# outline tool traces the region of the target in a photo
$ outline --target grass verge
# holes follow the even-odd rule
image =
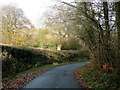
[[[17,74],[13,77],[5,78],[3,78],[3,88],[20,88],[30,81],[31,80],[40,74],[43,73],[48,70],[55,67],[67,64],[76,63],[78,62],[65,62],[67,63],[63,63],[57,64],[59,63],[48,64],[50,65],[45,65],[37,67],[32,68],[23,72]]]

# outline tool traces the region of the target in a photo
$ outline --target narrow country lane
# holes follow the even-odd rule
[[[70,64],[57,67],[50,70],[38,76],[27,84],[28,85],[26,85],[22,88],[81,88],[75,79],[74,74],[75,69],[80,66],[82,66],[91,62],[84,62],[82,63]]]

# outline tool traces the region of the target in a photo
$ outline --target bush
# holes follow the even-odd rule
[[[84,59],[86,56],[86,59],[90,59],[90,53],[87,51],[80,51],[78,52],[80,56],[78,56],[82,59]]]
[[[82,46],[80,44],[79,40],[78,40],[75,38],[71,38],[73,37],[69,38],[64,38],[62,41],[62,48],[60,49],[65,50],[80,50]]]

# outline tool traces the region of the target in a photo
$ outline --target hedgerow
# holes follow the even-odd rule
[[[9,46],[2,45],[2,66],[3,74],[2,72],[3,77],[2,75],[3,79],[5,77],[14,76],[15,74],[31,68],[34,67],[40,66],[48,64],[58,63],[71,62],[78,61],[80,57],[83,58],[83,57],[81,53],[79,53],[76,51],[70,51],[72,50],[67,51],[63,50],[65,51],[49,50],[45,50],[33,48],[25,48],[24,46],[24,48]],[[87,57],[87,54],[84,58],[89,58],[89,54]],[[86,52],[82,52],[85,53],[86,55]]]

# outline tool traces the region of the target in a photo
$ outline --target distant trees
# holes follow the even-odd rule
[[[15,30],[17,28],[18,29],[19,28],[20,29],[26,27],[30,27],[31,25],[30,21],[24,16],[23,11],[19,8],[16,7],[12,5],[6,5],[0,8],[0,12],[2,20],[1,21],[2,29],[7,30]]]
[[[37,34],[36,39],[37,37],[36,42],[34,46],[36,47],[40,47],[43,48],[43,46],[47,45],[47,41],[48,42],[46,38],[46,36],[48,32],[48,30],[46,29],[39,29],[37,32]]]
[[[74,37],[72,33],[70,32],[74,29],[76,29],[78,28],[74,26],[75,24],[73,25],[74,16],[72,19],[73,14],[72,14],[75,9],[72,8],[67,6],[68,5],[61,4],[63,5],[59,4],[58,5],[51,7],[51,10],[50,8],[49,12],[44,13],[46,14],[44,23],[47,29],[52,30],[52,31],[54,34],[57,40],[56,43],[58,50],[61,49],[71,49],[69,48],[74,49],[72,48],[77,49],[78,49],[76,46],[71,44],[72,43],[78,45],[79,43],[79,41],[75,38]],[[77,44],[73,42],[76,42],[77,40]],[[74,33],[76,33],[75,31]],[[69,40],[66,40],[67,39]]]
[[[31,45],[35,42],[35,38],[34,36],[35,30],[34,25],[32,25],[30,21],[25,17],[23,12],[22,9],[18,8],[17,7],[10,4],[11,5],[7,5],[0,7],[0,32],[1,36],[0,37],[1,41],[0,39],[0,43],[4,44],[8,44],[16,46],[27,46],[25,45],[29,46]]]

